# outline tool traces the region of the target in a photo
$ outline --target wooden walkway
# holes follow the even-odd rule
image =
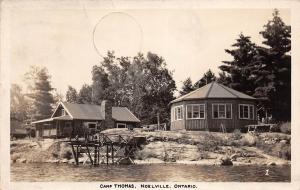
[[[134,163],[132,158],[134,157],[134,152],[141,147],[139,146],[146,142],[146,138],[141,136],[134,136],[114,134],[105,134],[102,133],[91,136],[87,136],[86,138],[75,138],[65,142],[70,144],[72,148],[73,157],[76,165],[79,165],[79,158],[86,154],[89,160],[92,165],[107,164],[129,164]]]

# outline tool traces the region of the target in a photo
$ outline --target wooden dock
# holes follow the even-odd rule
[[[107,164],[130,164],[134,163],[133,159],[135,151],[140,148],[140,145],[146,142],[146,138],[141,136],[134,136],[114,134],[107,134],[99,133],[101,134],[90,135],[84,138],[73,138],[66,142],[70,144],[72,148],[73,157],[76,165],[79,165],[79,158],[83,156],[83,153],[87,155],[89,160],[92,165]]]

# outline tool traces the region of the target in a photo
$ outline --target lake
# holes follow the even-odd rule
[[[62,181],[69,182],[73,181],[84,182],[107,181],[118,182],[122,181],[135,182],[149,181],[158,182],[162,181],[177,182],[232,182],[290,182],[291,178],[291,166],[209,166],[197,165],[163,164],[141,165],[131,165],[127,166],[121,165],[102,165],[94,167],[95,166],[78,166],[66,164],[34,163],[34,164],[25,163],[27,164],[11,164],[11,181],[44,182]],[[268,168],[269,175],[265,175]]]

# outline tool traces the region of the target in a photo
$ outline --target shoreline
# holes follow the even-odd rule
[[[146,143],[135,152],[133,159],[136,165],[167,164],[200,165],[226,165],[230,166],[241,165],[291,165],[290,156],[290,135],[277,133],[247,134],[221,133],[189,131],[174,132],[170,131],[149,132],[137,131],[132,132],[124,130],[109,129],[103,132],[124,134],[129,133],[138,136],[142,136],[146,137]],[[11,163],[74,163],[71,146],[62,139],[45,139],[41,140],[33,139],[23,139],[19,140],[11,141]],[[90,160],[86,154],[82,154],[79,158],[80,165],[81,163],[89,164]],[[122,164],[128,164],[128,160],[126,161]]]
[[[208,166],[260,166],[291,166],[291,161],[287,160],[279,160],[265,159],[258,161],[245,162],[239,161],[232,161],[232,165],[223,165],[220,163],[220,159],[216,158],[217,159],[204,159],[195,161],[183,160],[178,160],[174,162],[165,162],[159,159],[151,158],[150,159],[140,160],[134,160],[134,164],[113,164],[116,165],[169,165],[187,165]],[[68,159],[56,160],[34,161],[28,161],[22,158],[15,161],[11,160],[11,164],[41,164],[45,163],[50,164],[63,164],[74,165],[75,167],[75,163],[73,159],[67,160]],[[81,159],[79,163],[79,166],[91,166],[90,162],[88,160],[84,163],[83,159]],[[105,164],[98,164],[101,165],[107,165]]]
[[[202,161],[188,161],[168,162],[158,162],[140,161],[136,162],[136,161],[132,164],[129,165],[186,165],[205,166],[223,166],[217,163],[205,160]],[[234,164],[227,167],[242,166],[291,166],[291,162],[282,163],[278,163],[274,165],[270,165],[266,163],[248,163],[238,162],[234,162],[232,163]],[[12,165],[19,164],[17,165],[24,164],[54,164],[61,165],[59,164],[66,165],[71,165],[76,166],[74,163],[62,162],[49,161],[45,162],[28,162],[24,163],[20,162],[14,162],[10,164]],[[81,163],[78,166],[93,166],[89,164],[83,164]],[[113,164],[115,165],[109,164],[111,166],[116,166],[120,165],[125,166],[127,165],[117,164]],[[95,167],[100,166],[106,166],[106,164],[98,164],[100,165],[95,165]]]

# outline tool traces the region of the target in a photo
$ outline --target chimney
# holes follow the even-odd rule
[[[101,103],[101,113],[104,118],[104,125],[106,129],[109,128],[114,128],[114,122],[112,118],[112,104],[111,102],[107,100],[103,100]]]

